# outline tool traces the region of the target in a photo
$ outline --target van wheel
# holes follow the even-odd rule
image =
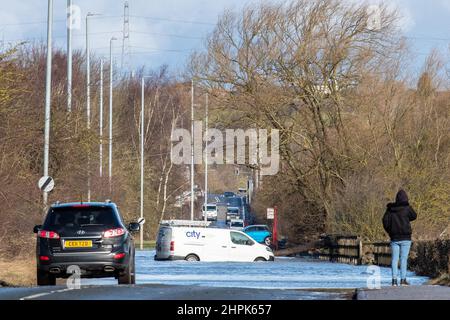
[[[259,257],[254,260],[256,262],[263,262],[268,261],[266,259],[262,257]]]
[[[200,260],[198,256],[194,254],[189,254],[191,255],[186,256],[185,260],[191,262],[195,262],[200,261]]]
[[[37,273],[37,285],[40,286],[55,286],[56,284],[56,278],[55,276],[48,273],[40,270],[38,268]]]
[[[272,242],[270,237],[268,235],[264,240],[265,245],[270,246]]]

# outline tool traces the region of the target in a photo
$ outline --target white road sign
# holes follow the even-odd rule
[[[38,183],[39,189],[44,192],[51,192],[53,189],[55,184],[53,178],[48,176],[45,176],[41,178]]]
[[[274,217],[274,208],[267,208],[267,219],[272,219],[273,221]]]
[[[144,225],[145,223],[145,219],[144,218],[140,218],[138,221],[138,222],[140,225]]]

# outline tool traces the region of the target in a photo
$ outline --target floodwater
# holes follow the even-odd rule
[[[361,266],[333,263],[304,258],[276,258],[274,262],[198,262],[176,261],[154,261],[155,250],[136,251],[136,284],[159,284],[192,286],[225,287],[271,289],[343,289],[366,288],[379,282],[383,286],[389,286],[391,281],[390,268]],[[117,284],[116,279],[82,279],[82,285]],[[412,285],[421,285],[428,281],[428,278],[417,276],[410,271],[407,278]]]

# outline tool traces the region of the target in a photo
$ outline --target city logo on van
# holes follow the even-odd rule
[[[194,238],[199,239],[200,237],[201,232],[200,234],[200,232],[196,232],[195,230],[191,231],[186,232],[186,237],[190,238]]]

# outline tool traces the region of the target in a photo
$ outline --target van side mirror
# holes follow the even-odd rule
[[[136,222],[133,222],[129,224],[128,229],[129,231],[133,233],[136,232],[140,231],[140,224]]]
[[[33,233],[37,234],[38,233],[41,228],[42,230],[42,225],[36,225],[35,227],[34,225],[33,232]]]

